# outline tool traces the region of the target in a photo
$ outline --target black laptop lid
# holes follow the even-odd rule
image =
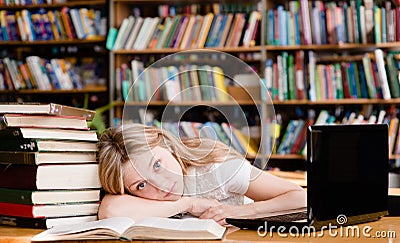
[[[308,208],[309,220],[314,224],[318,222],[325,224],[329,222],[336,224],[337,217],[343,217],[339,220],[346,220],[348,224],[351,224],[375,220],[387,213],[388,169],[388,126],[383,124],[363,125],[316,125],[309,127],[307,134],[307,180]]]

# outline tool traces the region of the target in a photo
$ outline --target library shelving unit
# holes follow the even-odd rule
[[[108,53],[105,49],[105,36],[107,28],[107,0],[92,0],[88,1],[74,0],[55,0],[51,1],[26,1],[25,5],[17,1],[3,1],[0,12],[2,30],[0,39],[1,59],[1,67],[0,102],[41,102],[46,103],[53,102],[80,107],[95,109],[108,103],[108,69]],[[35,64],[28,64],[29,57],[35,57]],[[76,28],[80,24],[80,31]]]
[[[265,48],[267,54],[266,63],[270,60],[272,73],[269,79],[274,79],[278,75],[276,86],[269,87],[276,112],[282,118],[280,122],[282,128],[276,150],[284,143],[284,135],[290,131],[290,120],[299,119],[306,120],[312,109],[315,123],[320,113],[329,114],[318,123],[344,123],[381,122],[388,123],[390,128],[390,137],[393,142],[389,158],[393,161],[393,165],[398,170],[400,166],[398,158],[398,135],[399,81],[400,63],[398,53],[400,49],[400,29],[398,25],[400,18],[400,5],[398,1],[362,1],[358,0],[342,1],[315,1],[301,0],[299,1],[267,1],[265,17],[266,19]],[[294,154],[290,152],[282,152],[273,151],[269,165],[276,166],[284,164],[293,168],[304,166],[305,154],[298,151]],[[282,74],[273,71],[275,65],[286,74]],[[297,97],[300,88],[303,98]],[[292,66],[287,63],[292,62]],[[299,88],[299,79],[301,83]]]
[[[234,109],[233,107],[238,105],[253,115],[262,105],[260,98],[253,100],[239,98],[234,101],[216,99],[184,99],[178,102],[169,102],[166,98],[158,100],[150,99],[139,99],[133,95],[134,98],[127,98],[120,92],[124,85],[120,83],[125,78],[130,79],[131,85],[135,80],[134,69],[131,64],[132,60],[141,62],[142,70],[151,65],[163,69],[157,61],[171,55],[187,51],[194,51],[198,50],[214,52],[209,55],[223,55],[228,53],[228,58],[237,57],[255,69],[261,77],[264,68],[261,43],[262,29],[262,12],[259,7],[260,2],[254,0],[247,3],[240,3],[236,1],[193,1],[187,2],[177,1],[117,0],[110,0],[110,27],[118,30],[110,54],[110,98],[113,102],[114,107],[110,114],[110,123],[115,125],[121,122],[123,110],[127,106],[159,111],[171,106],[176,107],[171,110],[189,110],[188,113],[201,114],[205,112],[211,113],[217,109]],[[227,22],[226,18],[230,15],[232,28],[235,18],[235,13],[240,13],[243,23],[254,11],[254,20],[256,24],[254,34],[249,37],[250,42],[247,46],[242,39],[245,28],[237,32],[239,44],[223,44],[223,42],[232,43],[227,41],[230,37],[226,34],[225,41],[218,39],[219,44],[208,42],[211,35],[214,22],[219,15],[223,21]],[[199,44],[201,37],[194,41],[191,36],[192,45],[183,45],[184,40],[196,27],[189,28],[191,22],[200,29],[210,14],[214,15],[208,30],[199,31],[197,35],[205,37],[203,44]],[[126,32],[135,33],[135,27],[140,18],[144,18],[141,26],[137,32],[137,39],[131,35],[126,35],[121,44],[119,38],[130,15],[135,20]],[[145,46],[138,45],[137,41],[142,30],[148,28],[152,40],[158,41],[157,45],[146,42]],[[167,33],[166,36],[172,35],[172,41],[168,43],[168,36],[164,44],[160,44],[163,39],[162,33],[167,27],[170,19],[172,23],[176,20],[179,27],[171,27],[169,33],[176,32],[176,36]],[[210,58],[198,65],[220,66],[222,62],[217,59]],[[143,28],[147,19],[157,19],[155,30],[151,32],[151,24]],[[194,117],[189,115],[194,121],[207,122],[210,118],[204,115]],[[120,70],[125,68],[131,69],[131,73],[125,77],[116,78],[123,75]],[[171,60],[170,65],[182,66],[187,63]],[[137,122],[143,122],[138,114],[131,119]],[[132,93],[136,92],[137,87],[133,86]],[[222,71],[226,74],[225,69],[221,65]],[[210,107],[215,108],[213,111],[209,111]],[[255,159],[255,157],[248,156],[248,158]],[[145,79],[148,84],[151,80]],[[160,32],[157,39],[157,31]],[[178,15],[181,19],[177,20]],[[260,120],[259,116],[256,120]]]
[[[373,1],[350,0],[346,1],[281,1],[263,0],[250,3],[259,11],[261,18],[255,45],[244,47],[209,46],[204,49],[226,52],[239,58],[257,70],[258,75],[265,80],[266,89],[270,92],[274,109],[277,115],[275,122],[281,126],[272,126],[279,129],[279,133],[266,132],[261,139],[261,157],[268,158],[272,150],[268,165],[273,167],[277,166],[291,170],[299,168],[305,169],[305,156],[300,148],[294,153],[281,153],[277,151],[284,138],[289,122],[294,119],[306,120],[310,110],[314,111],[314,123],[322,111],[327,111],[337,121],[354,113],[358,119],[362,113],[364,120],[374,115],[378,121],[378,111],[385,110],[384,122],[390,123],[391,119],[397,115],[397,108],[400,103],[400,87],[394,87],[393,81],[399,71],[399,58],[396,51],[400,51],[400,25],[396,25],[400,20],[400,4],[396,1],[382,1],[374,5]],[[166,101],[131,101],[125,102],[120,90],[123,84],[116,82],[117,69],[129,64],[133,60],[142,61],[146,67],[167,55],[198,48],[177,46],[163,46],[155,47],[128,45],[125,41],[123,45],[110,51],[110,98],[115,105],[110,114],[110,124],[115,124],[122,116],[123,106],[127,104],[155,109],[160,109],[171,104]],[[205,16],[216,9],[222,12],[245,4],[234,1],[191,1],[185,4],[180,1],[118,0],[110,0],[110,26],[120,30],[128,25],[127,16],[156,17],[165,18],[163,5],[170,11],[179,14],[195,11],[195,15]],[[259,124],[263,127],[267,120],[268,106],[267,98],[252,102],[237,100],[248,111],[260,106]],[[202,105],[225,106],[230,104],[222,102],[196,101],[186,101],[174,106],[191,106]],[[167,22],[161,22],[161,33]],[[265,90],[258,88],[263,98]],[[393,65],[387,65],[390,60],[396,61]],[[393,132],[397,140],[397,126]],[[393,55],[394,59],[388,59],[387,54]],[[383,90],[385,79],[388,89]],[[300,130],[298,134],[305,134],[305,129]],[[246,10],[250,12],[255,9],[250,7]],[[266,126],[267,131],[273,127]],[[399,157],[392,155],[393,160]],[[119,40],[116,35],[115,44]]]

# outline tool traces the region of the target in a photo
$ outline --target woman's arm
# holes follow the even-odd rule
[[[196,216],[201,215],[205,210],[221,204],[216,200],[205,199],[197,198],[183,197],[176,201],[161,201],[146,199],[126,194],[122,195],[106,195],[103,199],[99,208],[98,215],[99,219],[114,217],[129,217],[137,221],[149,217],[169,217],[182,212],[188,212]]]
[[[204,212],[199,218],[211,218],[220,223],[221,224],[225,224],[225,218],[230,217],[240,217],[253,218],[262,217],[271,212],[275,212],[280,211],[299,208],[306,207],[306,193],[300,186],[254,167],[252,167],[251,178],[255,178],[250,182],[247,192],[244,194],[255,202],[239,206],[235,206],[223,205],[211,208]]]

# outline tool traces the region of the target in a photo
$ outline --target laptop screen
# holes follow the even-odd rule
[[[309,219],[313,221],[335,221],[340,214],[350,218],[354,216],[377,214],[384,214],[387,210],[388,172],[388,125],[378,124],[371,125],[363,124],[361,125],[317,125],[309,127],[308,134],[307,169],[308,201]]]

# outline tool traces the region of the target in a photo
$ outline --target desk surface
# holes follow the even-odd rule
[[[328,230],[317,232],[316,236],[298,235],[297,237],[288,235],[286,237],[275,232],[271,236],[269,232],[263,237],[258,235],[257,231],[241,230],[231,227],[228,231],[222,242],[259,242],[263,241],[274,242],[322,242],[326,243],[333,242],[389,242],[391,243],[400,242],[400,217],[385,217],[378,221],[357,225],[360,233],[359,237],[353,236],[353,232],[357,232],[357,230],[353,231],[349,228],[347,229],[344,227],[341,231],[340,229],[332,230],[330,234]],[[31,237],[43,230],[10,227],[0,226],[0,242],[15,243],[23,243],[30,242]],[[114,240],[116,241],[87,241],[91,243],[100,242],[120,243],[124,241]],[[377,234],[386,235],[391,234],[395,237],[390,238],[384,237],[376,237]],[[137,241],[140,242],[144,242],[149,243],[149,241]],[[198,243],[203,241],[191,241]],[[363,230],[367,233],[369,234],[363,234]],[[178,243],[180,241],[173,241],[174,243]],[[208,241],[214,243],[219,241]],[[83,243],[86,241],[79,241]]]

